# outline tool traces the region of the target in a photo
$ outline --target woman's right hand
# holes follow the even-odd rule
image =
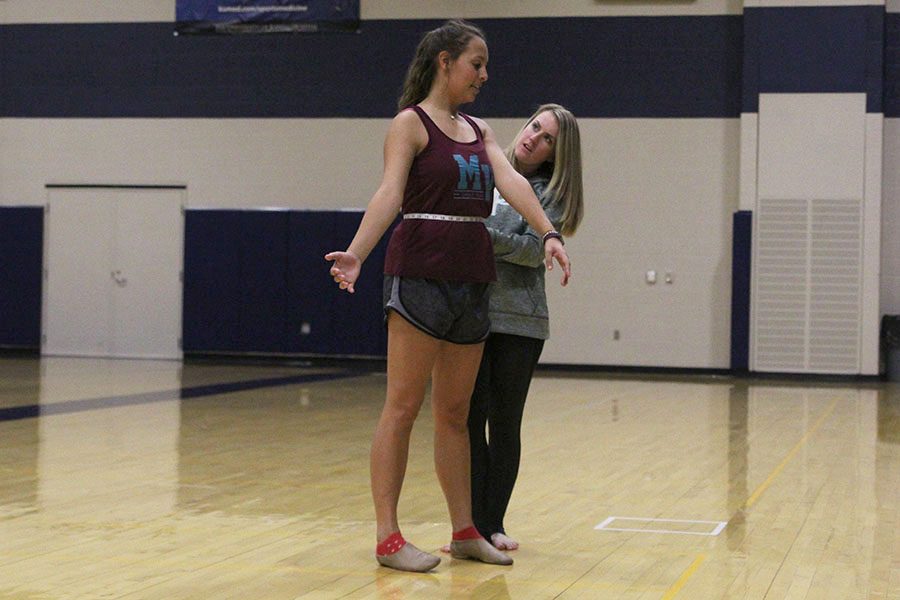
[[[345,289],[350,293],[354,293],[354,283],[358,279],[361,269],[361,262],[358,256],[354,253],[348,250],[343,252],[337,251],[325,255],[325,260],[334,262],[330,269],[330,274],[341,289]]]

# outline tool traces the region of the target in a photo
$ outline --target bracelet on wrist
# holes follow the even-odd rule
[[[543,234],[542,239],[542,243],[546,244],[547,240],[553,238],[558,239],[564,246],[565,242],[562,236],[558,231],[552,229]]]

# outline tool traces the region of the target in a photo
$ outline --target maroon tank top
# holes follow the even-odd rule
[[[419,106],[412,106],[426,128],[429,140],[426,146],[413,160],[404,193],[402,211],[404,215],[421,214],[443,216],[488,217],[492,209],[494,181],[481,130],[469,116],[459,113],[474,128],[476,140],[468,143],[458,142],[448,137]],[[497,279],[490,236],[481,220],[464,222],[423,218],[405,218],[394,230],[388,245],[384,272],[391,275],[465,282],[489,282]]]

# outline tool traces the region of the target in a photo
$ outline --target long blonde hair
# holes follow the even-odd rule
[[[555,201],[561,203],[564,211],[559,233],[568,236],[574,235],[583,218],[583,192],[580,132],[576,118],[569,110],[559,104],[547,103],[539,107],[520,130],[505,151],[506,156],[514,168],[518,171],[520,166],[515,154],[516,140],[538,115],[544,112],[552,113],[559,126],[552,163],[552,174],[546,192],[555,196]]]
[[[478,37],[486,41],[485,35],[481,29],[469,22],[459,19],[447,20],[441,27],[426,33],[418,45],[413,59],[408,68],[401,95],[398,101],[398,110],[417,104],[427,97],[431,89],[437,68],[436,59],[439,53],[446,50],[454,61],[461,55],[473,37]]]

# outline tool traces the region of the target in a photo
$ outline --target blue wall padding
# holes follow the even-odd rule
[[[383,288],[383,270],[386,245],[391,231],[390,227],[378,245],[366,260],[360,279],[355,283],[355,294],[338,293],[335,285],[329,297],[333,299],[333,334],[338,354],[353,354],[349,350],[359,348],[362,354],[386,356],[386,331],[384,322],[382,292]],[[335,227],[335,240],[342,242],[339,247],[344,248],[350,243],[362,217],[361,213],[344,212],[336,214]]]
[[[350,244],[362,218],[362,211],[319,212],[315,211],[296,211],[291,213],[289,265],[289,348],[291,353],[306,353],[342,355],[385,356],[386,352],[386,333],[383,320],[382,299],[383,268],[386,245],[393,227],[388,230],[366,260],[353,294],[341,291],[328,273],[331,263],[324,260],[324,255],[331,251],[345,248]]]
[[[0,207],[0,346],[36,349],[40,348],[41,324],[43,254],[43,207],[5,207]]]
[[[822,7],[778,7],[746,8],[744,12],[744,37],[742,111],[757,112],[759,93],[867,93],[867,112],[881,113],[885,97],[884,90],[885,72],[883,68],[885,40],[885,12],[883,6],[826,6]]]
[[[287,350],[288,244],[288,232],[289,214],[285,211],[244,211],[240,216],[240,307],[239,341],[243,347],[262,352],[282,353]]]
[[[183,347],[186,352],[237,352],[282,353],[287,351],[287,327],[288,211],[224,210],[187,210],[185,225],[185,262],[184,266]]]
[[[185,216],[184,280],[183,293],[183,347],[185,352],[198,351],[222,352],[239,351],[242,346],[240,338],[241,308],[241,217],[244,211],[210,210],[187,210]]]
[[[288,297],[292,309],[288,311],[287,334],[290,351],[300,353],[334,353],[335,347],[332,332],[333,302],[337,292],[336,285],[328,275],[328,264],[324,259],[325,254],[333,250],[346,248],[350,240],[336,240],[334,233],[335,212],[303,211],[292,211],[289,217],[288,260],[287,270],[290,275],[287,281]]]
[[[214,353],[218,352],[382,356],[386,355],[386,339],[381,306],[382,273],[387,234],[369,256],[353,295],[340,291],[329,275],[329,264],[323,258],[328,251],[347,248],[362,218],[362,211],[264,211],[242,210],[187,210],[186,215],[184,303],[184,351],[190,353]]]
[[[249,117],[308,118],[385,118],[393,116],[406,70],[422,33],[440,24],[436,19],[365,20],[356,34],[270,35],[173,35],[174,23],[0,24],[3,84],[0,88],[0,117],[120,117],[213,118]],[[468,112],[489,118],[529,116],[540,102],[552,100],[567,106],[579,117],[737,117],[740,111],[741,85],[742,20],[740,15],[703,16],[501,18],[476,20],[486,32],[490,49],[489,82]]]
[[[731,319],[731,343],[730,366],[733,371],[748,371],[749,359],[751,282],[752,222],[752,211],[737,211],[733,216],[732,279]]]

